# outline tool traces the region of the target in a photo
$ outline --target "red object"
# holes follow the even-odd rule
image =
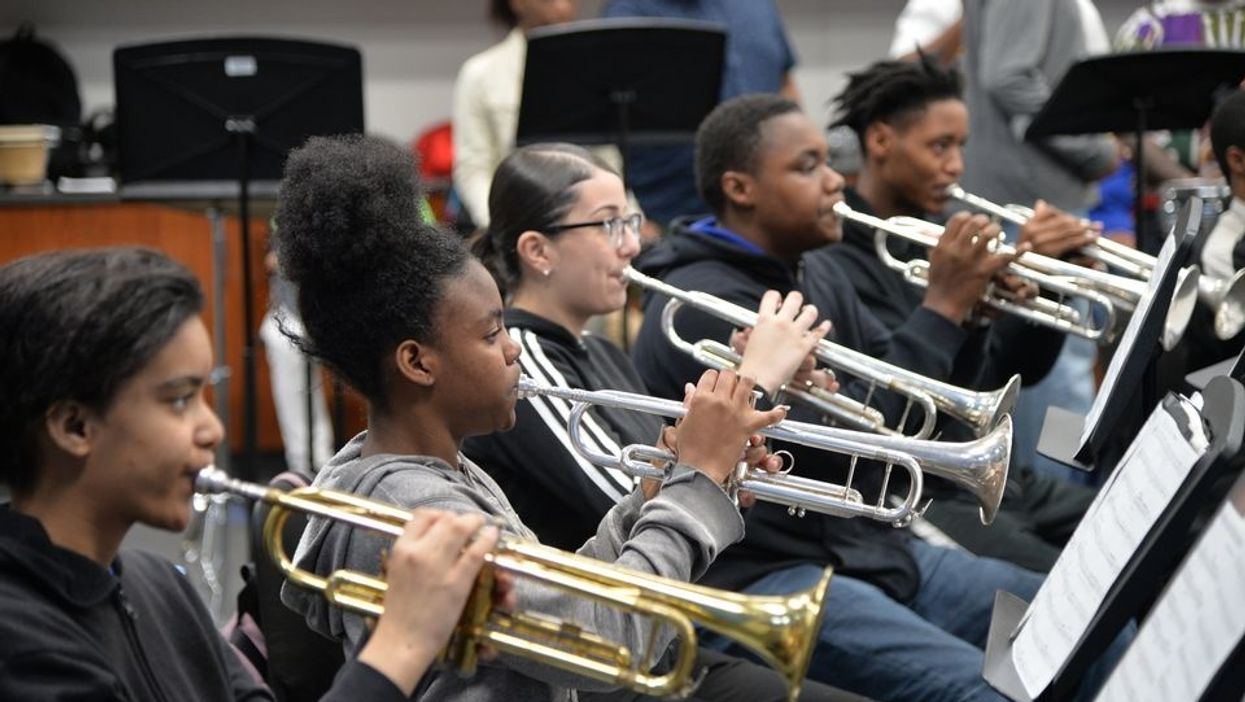
[[[419,160],[421,177],[426,180],[449,179],[452,174],[453,154],[452,129],[449,121],[433,125],[420,134],[412,144],[412,149]]]

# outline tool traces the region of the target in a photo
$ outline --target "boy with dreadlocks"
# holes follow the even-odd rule
[[[833,126],[849,126],[860,138],[863,160],[856,188],[845,188],[845,201],[854,209],[880,217],[905,216],[937,219],[948,203],[947,190],[963,173],[962,149],[968,137],[968,112],[961,98],[961,82],[954,69],[944,69],[922,54],[916,62],[882,61],[850,76],[849,84],[837,98],[838,114]],[[1027,464],[1014,467],[1001,512],[990,527],[982,527],[971,497],[934,479],[926,487],[934,502],[925,517],[973,553],[1004,559],[1035,571],[1048,572],[1093,497],[1092,491],[1036,472]],[[1009,314],[978,330],[955,359],[951,382],[981,389],[999,388],[1012,374],[1020,374],[1025,385],[1035,383],[1048,373],[1064,342],[1064,335]],[[809,275],[834,275],[827,267],[847,275],[864,304],[890,329],[897,329],[921,303],[921,290],[883,263],[876,253],[873,229],[846,221],[842,244],[821,249],[807,257]],[[1081,221],[1039,201],[1033,219],[1021,229],[1021,239],[1043,255],[1060,256],[1093,240]],[[891,241],[889,250],[902,260],[926,257],[921,248]],[[966,427],[949,421],[942,431],[946,439],[967,440]]]

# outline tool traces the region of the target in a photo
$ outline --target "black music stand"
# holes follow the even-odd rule
[[[116,49],[113,55],[120,178],[125,190],[160,189],[167,196],[184,191],[187,199],[195,199],[205,181],[237,182],[242,251],[244,338],[244,465],[240,475],[255,481],[257,445],[254,312],[252,298],[249,214],[252,181],[279,181],[288,151],[312,136],[363,132],[362,65],[357,48],[314,42],[258,37],[227,37],[127,46]]]
[[[1160,339],[1181,269],[1188,262],[1201,220],[1202,201],[1194,196],[1182,209],[1173,231],[1176,249],[1166,269],[1154,274],[1163,276],[1154,290],[1151,304],[1144,315],[1134,314],[1123,337],[1132,341],[1127,347],[1122,341],[1111,363],[1116,382],[1102,388],[1091,412],[1097,420],[1082,444],[1087,417],[1063,408],[1052,406],[1047,409],[1037,449],[1040,454],[1064,464],[1085,471],[1093,471],[1096,464],[1113,465],[1122,445],[1128,443],[1137,427],[1128,414],[1139,407],[1147,414],[1159,400],[1156,363],[1161,350]]]
[[[589,145],[614,143],[623,157],[623,179],[626,184],[630,144],[690,142],[703,118],[719,103],[726,36],[721,25],[702,21],[659,19],[600,19],[534,29],[529,35],[516,139],[518,145],[542,141],[564,141]]]
[[[1209,505],[1219,505],[1245,462],[1245,387],[1231,379],[1221,376],[1207,386],[1201,413],[1210,433],[1210,445],[1120,573],[1118,580],[1111,586],[1069,658],[1063,662],[1050,685],[1037,697],[1030,697],[1021,683],[1012,661],[1012,639],[1027,609],[1027,603],[1015,596],[1001,591],[997,594],[987,644],[983,674],[988,683],[1011,699],[1025,702],[1070,699],[1087,670],[1112,643],[1129,620],[1137,616],[1155,598],[1182,557],[1196,538],[1199,529],[1197,525]],[[1164,406],[1154,411],[1167,411]]]
[[[1162,238],[1151,241],[1145,232],[1143,207],[1144,175],[1143,136],[1148,130],[1197,128],[1203,125],[1212,113],[1216,91],[1225,86],[1236,86],[1245,76],[1245,51],[1214,49],[1160,49],[1155,51],[1122,53],[1090,58],[1072,65],[1027,129],[1026,139],[1032,141],[1049,136],[1112,132],[1135,132],[1137,143],[1134,156],[1136,174],[1134,215],[1138,248],[1154,254]]]

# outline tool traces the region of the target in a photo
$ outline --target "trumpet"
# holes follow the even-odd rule
[[[862,433],[851,430],[789,420],[761,430],[762,436],[852,456],[847,477],[842,486],[790,475],[790,471],[772,475],[756,469],[737,471],[727,488],[752,492],[761,500],[787,505],[797,516],[807,509],[837,516],[862,516],[903,526],[924,509],[918,507],[924,472],[939,476],[970,492],[977,499],[983,524],[991,524],[1000,505],[1006,481],[1012,441],[1011,417],[1005,416],[987,436],[968,442],[943,442]],[[650,445],[628,445],[615,456],[591,449],[583,438],[582,417],[593,406],[610,407],[676,419],[683,417],[687,409],[678,401],[613,390],[596,391],[548,386],[525,377],[518,383],[521,397],[537,395],[555,397],[573,403],[567,429],[574,448],[587,460],[601,466],[616,468],[634,477],[664,479],[670,469],[652,465],[650,461],[675,462],[674,454]],[[887,463],[876,503],[867,505],[852,485],[858,460],[869,459]],[[892,462],[905,467],[910,477],[910,490],[898,507],[885,508]]]
[[[988,291],[982,299],[987,306],[1060,331],[1092,340],[1106,340],[1114,325],[1115,307],[1105,295],[1079,286],[1029,265],[1031,253],[1023,255],[1026,266],[1017,261],[1008,265],[1008,272],[1065,297],[1081,297],[1101,310],[1102,323],[1094,325],[1094,315],[1084,315],[1076,307],[1039,297],[1019,302],[997,291]],[[840,200],[833,208],[840,217],[874,228],[877,233],[875,240],[877,254],[887,267],[901,272],[908,281],[916,285],[927,286],[929,278],[929,262],[922,259],[901,261],[892,255],[886,246],[889,235],[928,248],[936,246],[943,227],[912,217],[895,217],[884,219],[855,210]],[[1014,253],[1014,249],[996,241],[993,251],[1001,254]],[[1056,259],[1047,259],[1063,266],[1072,266]]]
[[[477,648],[481,645],[593,679],[657,697],[686,697],[695,687],[696,625],[712,630],[751,649],[784,676],[792,702],[796,700],[816,641],[831,573],[829,568],[814,588],[784,596],[747,596],[638,572],[503,534],[487,560],[456,628],[440,658],[468,677],[478,666]],[[387,584],[382,578],[341,569],[326,577],[298,568],[285,553],[282,528],[292,511],[315,515],[397,538],[411,515],[408,510],[343,492],[306,487],[287,492],[233,478],[210,466],[197,475],[196,491],[211,494],[229,493],[273,505],[263,529],[265,548],[285,577],[300,587],[320,592],[334,605],[359,614],[376,617],[382,615]],[[623,646],[544,615],[496,611],[492,606],[493,576],[499,570],[631,613],[644,615],[671,627],[681,640],[676,661],[669,673],[654,675],[647,671],[662,651],[650,650],[638,655]]]
[[[1127,276],[1120,276],[1030,253],[1018,260],[1021,264],[1064,277],[1070,282],[1101,292],[1111,299],[1117,310],[1131,314],[1148,289],[1157,261],[1155,257],[1106,238],[1101,237],[1092,244],[1084,247],[1079,252],[1094,260],[1125,272]],[[1245,327],[1245,276],[1237,276],[1227,281],[1203,280],[1195,266],[1188,266],[1178,273],[1176,288],[1163,331],[1162,346],[1169,351],[1181,338],[1191,318],[1195,304],[1199,300],[1215,312],[1215,333],[1222,339],[1229,338]],[[1019,205],[1001,205],[967,192],[956,183],[946,189],[949,196],[996,217],[1023,226],[1036,214],[1033,209]]]
[[[821,340],[814,351],[815,357],[824,365],[868,381],[869,391],[863,406],[867,409],[853,413],[852,406],[862,406],[847,398],[839,398],[847,410],[829,415],[859,430],[902,436],[902,431],[885,427],[879,411],[868,406],[868,402],[877,388],[898,393],[909,399],[898,426],[905,427],[913,405],[921,411],[920,428],[906,438],[923,439],[930,437],[935,424],[937,411],[941,411],[970,426],[979,437],[995,427],[1015,407],[1021,379],[1014,375],[1001,389],[985,392],[969,390],[923,376],[830,341]],[[629,268],[624,271],[625,278],[647,289],[669,296],[671,300],[663,311],[662,325],[670,342],[708,365],[720,368],[733,358],[737,364],[738,356],[725,345],[707,339],[690,345],[674,331],[673,318],[680,305],[684,304],[740,327],[753,327],[757,321],[757,313],[703,292],[683,290]],[[799,397],[798,388],[784,388],[787,392]]]

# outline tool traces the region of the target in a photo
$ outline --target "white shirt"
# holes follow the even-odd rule
[[[1230,279],[1235,273],[1232,254],[1237,244],[1245,235],[1245,200],[1234,197],[1227,210],[1220,214],[1215,226],[1204,244],[1201,263],[1203,274],[1213,278]]]
[[[888,53],[890,57],[895,58],[914,52],[918,46],[923,47],[943,33],[962,16],[962,4],[960,0],[909,0],[896,21],[894,36]]]
[[[503,159],[514,149],[526,56],[526,39],[522,29],[515,28],[499,43],[469,58],[459,71],[454,90],[452,124],[454,154],[453,179],[458,195],[477,226],[484,227],[489,223],[488,198],[494,172]],[[619,172],[622,160],[615,147],[597,147],[592,151]]]

